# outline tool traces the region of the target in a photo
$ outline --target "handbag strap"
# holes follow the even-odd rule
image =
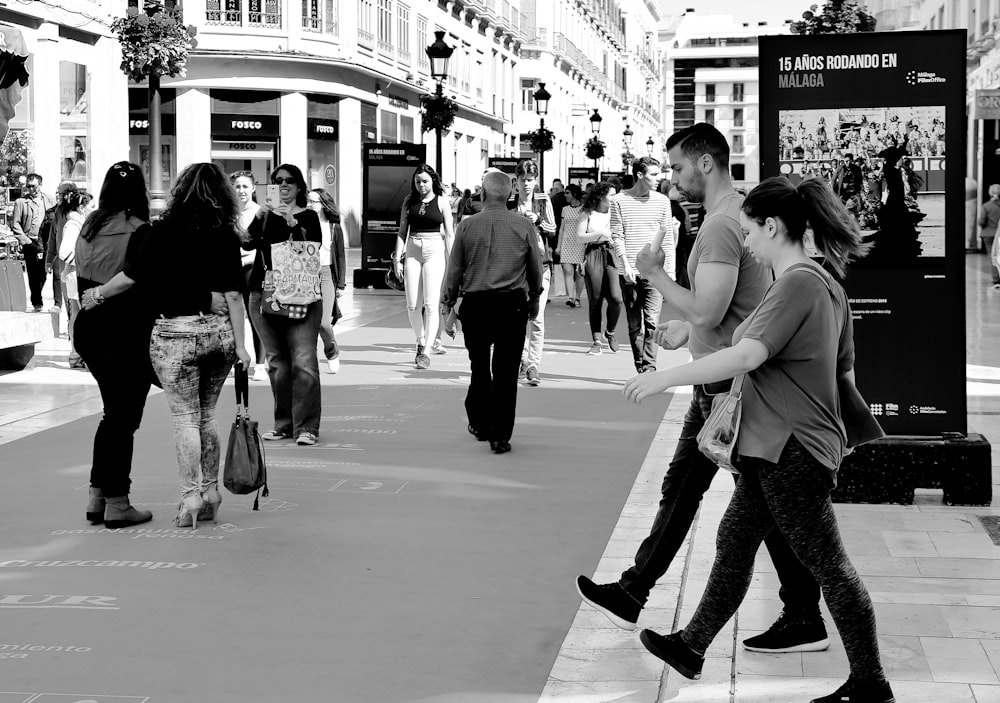
[[[234,368],[236,401],[238,417],[244,416],[248,413],[249,407],[249,381],[248,370],[244,367],[242,363],[237,363]]]

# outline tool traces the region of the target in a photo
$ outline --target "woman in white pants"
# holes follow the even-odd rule
[[[334,325],[341,315],[337,301],[343,294],[346,286],[344,274],[346,267],[344,239],[339,212],[335,199],[324,188],[314,188],[308,192],[307,206],[319,215],[322,232],[322,243],[320,252],[321,276],[321,286],[323,309],[319,332],[323,345],[323,351],[331,374],[338,373],[340,366],[340,350],[335,338]]]
[[[403,203],[400,224],[393,259],[396,275],[404,279],[407,311],[416,340],[415,366],[419,369],[430,368],[430,359],[427,353],[427,345],[435,342],[440,324],[439,304],[448,260],[454,238],[454,228],[450,202],[445,194],[438,176],[432,167],[425,163],[416,168],[411,181],[411,191]],[[405,250],[405,266],[403,260]]]

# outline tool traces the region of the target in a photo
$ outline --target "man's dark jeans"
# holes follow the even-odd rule
[[[662,295],[648,280],[640,278],[633,284],[628,283],[624,277],[620,277],[622,291],[628,326],[628,334],[636,370],[648,368],[655,370],[657,354],[659,347],[652,337],[659,320],[663,300]]]
[[[26,273],[30,295],[30,303],[35,308],[41,308],[43,304],[42,291],[47,277],[44,259],[44,250],[39,242],[35,241],[24,245],[22,249],[23,253]]]
[[[468,293],[463,297],[459,312],[471,368],[471,380],[465,403],[469,425],[492,441],[509,441],[513,432],[516,411],[517,379],[524,339],[524,331],[528,322],[527,302],[523,291]]]
[[[697,435],[711,411],[712,400],[716,394],[728,392],[732,381],[695,386],[692,401],[687,412],[674,455],[661,486],[661,500],[650,534],[642,543],[637,552],[634,565],[621,574],[620,585],[639,602],[645,603],[653,586],[666,572],[689,531],[702,499],[717,471],[717,466],[697,449]],[[820,588],[810,571],[798,561],[788,544],[776,529],[764,540],[781,584],[779,595],[789,613],[809,616],[818,615]]]

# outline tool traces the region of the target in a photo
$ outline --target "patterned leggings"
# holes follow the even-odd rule
[[[764,537],[773,529],[780,530],[800,560],[816,577],[845,646],[852,677],[862,680],[884,680],[878,649],[874,610],[866,589],[844,550],[830,496],[831,485],[826,469],[814,459],[793,435],[785,446],[777,464],[757,459],[740,459],[741,476],[717,534],[717,554],[705,592],[690,622],[683,632],[683,638],[695,651],[703,652],[741,604],[752,579],[755,556]]]

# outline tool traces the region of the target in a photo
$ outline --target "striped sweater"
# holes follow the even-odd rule
[[[613,245],[618,256],[618,273],[624,275],[623,261],[627,258],[634,271],[636,257],[643,247],[652,242],[661,224],[665,224],[667,229],[662,246],[665,257],[664,268],[672,280],[675,276],[676,230],[669,199],[659,192],[651,191],[644,197],[636,197],[628,190],[610,197],[610,225]]]

